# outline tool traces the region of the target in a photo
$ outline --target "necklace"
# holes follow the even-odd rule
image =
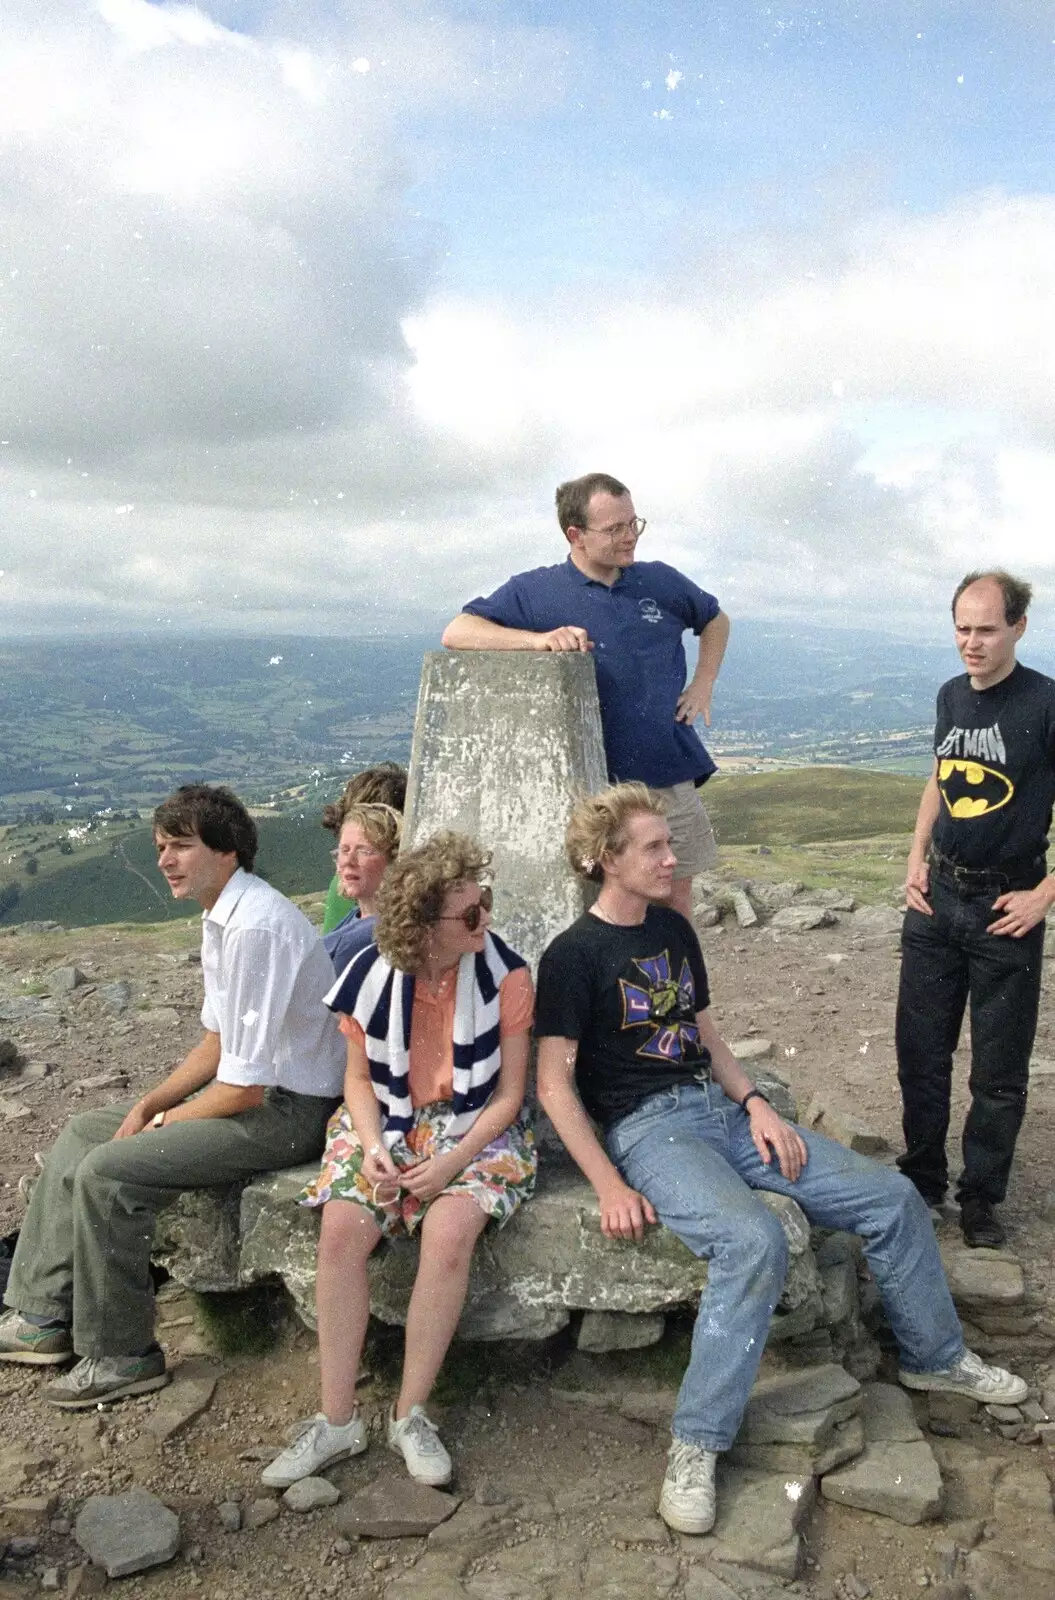
[[[595,900],[589,911],[610,926],[623,927],[636,926],[636,923],[629,923],[623,922],[607,913],[605,909],[600,905],[599,900]]]

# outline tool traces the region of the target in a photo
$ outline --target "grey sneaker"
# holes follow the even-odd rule
[[[674,1438],[669,1450],[668,1464],[659,1502],[659,1514],[669,1527],[681,1533],[699,1535],[708,1533],[714,1525],[716,1513],[715,1473],[717,1453],[687,1441]]]
[[[411,1476],[418,1481],[437,1488],[450,1482],[453,1462],[438,1436],[437,1426],[427,1416],[422,1406],[414,1405],[404,1419],[396,1420],[393,1407],[389,1417],[388,1444],[393,1451],[402,1455]]]
[[[899,1381],[905,1387],[916,1390],[957,1394],[973,1399],[983,1404],[1018,1404],[1028,1396],[1028,1386],[1024,1380],[1002,1368],[988,1365],[976,1353],[965,1349],[958,1361],[948,1368],[930,1372],[918,1373],[899,1371]]]
[[[46,1387],[43,1396],[51,1404],[67,1410],[86,1409],[122,1398],[154,1391],[165,1386],[169,1381],[163,1351],[156,1349],[139,1356],[124,1356],[81,1359],[69,1372]]]
[[[364,1421],[357,1414],[345,1425],[333,1425],[320,1413],[302,1424],[292,1444],[265,1468],[261,1476],[264,1484],[270,1487],[285,1488],[335,1462],[365,1452],[368,1443]]]
[[[71,1359],[74,1353],[69,1329],[63,1326],[54,1325],[42,1327],[24,1319],[17,1310],[10,1310],[0,1318],[0,1360],[21,1364],[44,1366],[60,1365]]]

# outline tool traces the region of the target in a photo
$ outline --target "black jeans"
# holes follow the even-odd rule
[[[1017,1136],[1026,1108],[1029,1060],[1036,1030],[1044,936],[1043,921],[1020,939],[989,934],[985,928],[998,917],[991,906],[1003,888],[967,889],[932,867],[930,894],[933,916],[908,909],[903,926],[901,972],[896,1021],[896,1044],[906,1150],[897,1163],[931,1205],[943,1200],[948,1181],[946,1142],[950,1113],[952,1062],[968,997],[970,1001],[972,1062],[969,1083],[971,1102],[963,1133],[963,1167],[956,1196],[1000,1203],[1005,1195]]]

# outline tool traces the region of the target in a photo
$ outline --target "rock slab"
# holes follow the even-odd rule
[[[395,1538],[400,1537],[424,1537],[458,1510],[461,1499],[409,1479],[378,1479],[342,1505],[336,1515],[336,1524],[340,1532],[349,1537]]]
[[[823,1478],[820,1491],[825,1499],[882,1515],[909,1526],[935,1518],[941,1509],[942,1480],[935,1457],[926,1442],[870,1444],[859,1458]]]
[[[719,1561],[760,1570],[791,1581],[798,1576],[802,1562],[801,1530],[816,1500],[816,1480],[811,1476],[794,1478],[744,1471],[719,1463],[718,1516],[714,1530],[714,1556]]]
[[[588,1311],[584,1314],[577,1338],[577,1348],[590,1353],[602,1353],[648,1347],[660,1341],[665,1331],[665,1317],[661,1314],[595,1311]]]
[[[292,1484],[281,1497],[289,1509],[299,1513],[306,1513],[325,1507],[337,1504],[340,1499],[340,1493],[336,1486],[323,1477],[309,1476]]]
[[[136,1489],[113,1496],[93,1495],[85,1503],[73,1528],[76,1541],[95,1564],[104,1568],[110,1578],[122,1577],[169,1561],[176,1555],[180,1544],[180,1525],[178,1517],[155,1496],[144,1490]]]

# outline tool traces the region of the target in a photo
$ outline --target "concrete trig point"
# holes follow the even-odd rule
[[[564,832],[576,799],[600,791],[608,782],[593,661],[580,653],[512,651],[440,651],[425,654],[414,731],[403,835],[406,848],[441,828],[453,828],[471,835],[494,853],[494,928],[535,967],[546,945],[584,910],[589,896],[584,882],[570,871],[564,852]]]

